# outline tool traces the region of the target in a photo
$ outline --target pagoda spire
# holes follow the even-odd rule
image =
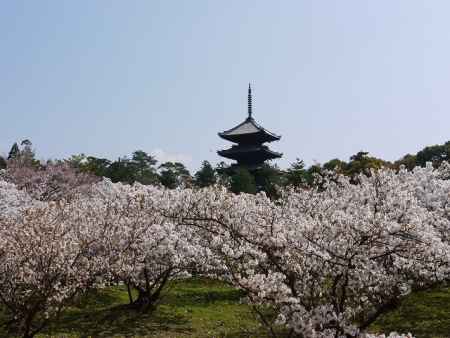
[[[281,158],[282,154],[271,150],[268,146],[263,144],[267,142],[278,141],[281,137],[266,130],[255,121],[252,116],[252,96],[251,85],[249,82],[248,91],[248,116],[243,122],[231,129],[218,133],[218,135],[222,138],[235,144],[231,148],[218,151],[218,155],[236,161],[235,166],[244,166],[252,170],[260,168],[267,160]]]
[[[248,93],[248,118],[252,118],[252,96],[251,89],[251,85],[249,82]]]

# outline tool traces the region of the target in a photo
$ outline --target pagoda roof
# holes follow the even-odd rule
[[[238,161],[247,159],[248,160],[256,160],[262,162],[269,159],[273,159],[282,157],[282,153],[277,152],[270,150],[267,146],[261,145],[249,145],[247,146],[239,145],[237,146],[233,146],[229,149],[223,150],[218,151],[218,154],[226,158],[238,160]]]
[[[270,142],[278,140],[282,137],[270,132],[258,124],[250,115],[247,119],[235,127],[230,129],[223,132],[217,134],[222,138],[234,142],[238,143],[247,140],[247,141],[252,139],[256,141],[265,142]]]

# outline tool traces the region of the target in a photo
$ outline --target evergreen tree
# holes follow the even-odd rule
[[[80,166],[81,165],[80,169],[83,171],[95,174],[96,176],[103,177],[107,177],[111,174],[110,165],[112,164],[110,160],[103,158],[97,158],[92,156],[88,156],[85,161],[81,162]]]
[[[291,164],[290,168],[288,168],[285,174],[285,185],[289,185],[293,186],[298,187],[306,183],[308,174],[307,173],[307,169],[306,171],[304,161],[297,158],[295,162]]]
[[[222,161],[221,162],[217,164],[214,170],[215,170],[217,177],[216,183],[225,186],[229,187],[231,182],[231,177],[233,173],[233,172],[229,165]]]
[[[7,160],[16,159],[20,154],[20,150],[18,145],[16,141],[12,146],[9,152]]]
[[[214,169],[208,161],[203,161],[202,166],[195,174],[195,184],[199,187],[205,187],[210,186],[215,184],[217,180],[216,173]]]
[[[343,173],[346,169],[347,167],[347,163],[344,161],[335,158],[323,164],[322,168],[327,170],[334,171],[335,171],[339,173]]]
[[[160,172],[159,179],[162,185],[170,189],[172,189],[183,186],[190,186],[192,179],[188,170],[182,163],[178,162],[165,162],[159,166]]]
[[[21,142],[21,146],[23,147],[20,152],[20,156],[21,162],[25,165],[30,165],[30,166],[39,164],[36,162],[35,157],[35,153],[32,148],[32,144],[30,140],[26,139]]]
[[[154,184],[158,182],[158,177],[154,166],[158,161],[152,156],[141,150],[138,150],[132,153],[132,159],[129,164],[133,166],[134,174],[134,180],[142,184]]]
[[[20,142],[20,146],[15,142],[12,147],[8,155],[8,160],[15,160],[17,165],[28,167],[32,166],[37,167],[40,165],[40,162],[35,159],[35,154],[32,148],[32,144],[30,140],[26,139]]]
[[[280,169],[276,166],[265,163],[259,168],[254,171],[253,174],[255,181],[257,191],[264,191],[268,197],[273,198],[279,198],[277,187],[282,185],[283,178]]]
[[[415,155],[407,154],[399,160],[395,162],[394,163],[394,167],[397,169],[399,169],[401,165],[405,166],[408,170],[410,170],[414,169],[417,165],[417,156]]]
[[[117,159],[119,160],[112,162],[109,166],[106,171],[106,177],[110,178],[114,182],[120,182],[127,183],[131,184],[135,182],[135,172],[130,164],[130,160],[126,157]]]
[[[368,152],[361,151],[356,154],[351,156],[349,162],[346,167],[345,174],[349,176],[355,176],[356,174],[363,173],[368,174],[370,169],[379,169],[383,167],[389,167],[392,165],[388,162],[374,157],[368,156]]]
[[[230,190],[235,193],[242,193],[240,192],[254,194],[257,190],[254,176],[247,169],[243,167],[239,167],[231,177],[231,182]]]
[[[445,143],[446,144],[429,146],[418,152],[416,156],[416,164],[419,166],[425,166],[427,162],[432,162],[435,167],[437,167],[444,161],[450,161],[450,140]]]
[[[64,160],[64,162],[68,163],[72,168],[75,168],[81,171],[84,165],[87,161],[86,155],[82,153],[80,154],[75,154],[70,156],[70,158]]]
[[[164,169],[165,170],[161,170],[159,178],[161,184],[165,187],[171,189],[175,189],[178,185],[178,183],[176,175],[172,170],[168,170]]]

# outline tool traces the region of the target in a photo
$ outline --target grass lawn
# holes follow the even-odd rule
[[[414,293],[406,297],[399,308],[382,316],[372,327],[375,332],[380,331],[388,332],[395,331],[404,333],[411,332],[418,338],[450,338],[450,287],[437,288],[437,289]]]
[[[124,307],[128,300],[126,290],[117,286],[96,291],[83,298],[78,306],[67,309],[58,322],[54,323],[37,337],[41,338],[58,337],[74,338],[101,337],[157,337],[161,338],[190,337],[200,338],[207,337],[267,337],[266,333],[259,325],[248,306],[240,303],[240,292],[218,281],[193,279],[172,283],[161,304],[152,315],[144,315]],[[450,338],[450,288],[441,288],[435,290],[413,294],[406,298],[399,309],[382,317],[372,328],[373,332],[389,332],[394,330],[414,333],[416,337]]]
[[[240,303],[242,295],[239,291],[220,282],[212,280],[200,280],[193,279],[177,282],[172,282],[159,307],[152,314],[146,315],[127,308],[128,298],[125,288],[115,287],[96,291],[84,298],[79,306],[67,310],[59,321],[46,330],[39,338],[58,337],[152,337],[166,338],[185,337],[266,337],[265,333],[256,320],[248,306]]]

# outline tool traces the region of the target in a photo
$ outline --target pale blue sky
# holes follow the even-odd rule
[[[217,132],[231,128],[246,117],[246,86],[252,81],[254,96],[254,118],[268,129],[282,135],[282,141],[271,144],[273,148],[284,153],[284,159],[277,162],[283,168],[300,156],[310,165],[314,161],[323,162],[336,157],[346,160],[360,149],[391,161],[429,145],[450,140],[450,2],[445,0],[323,1],[242,1],[186,1],[118,1],[106,0],[36,1],[0,0],[0,153],[6,153],[14,141],[29,138],[36,148],[39,158],[61,158],[80,152],[113,159],[139,149],[159,154],[161,159],[181,159],[193,170],[205,159],[215,163],[219,161],[216,150],[229,145],[217,137]]]

